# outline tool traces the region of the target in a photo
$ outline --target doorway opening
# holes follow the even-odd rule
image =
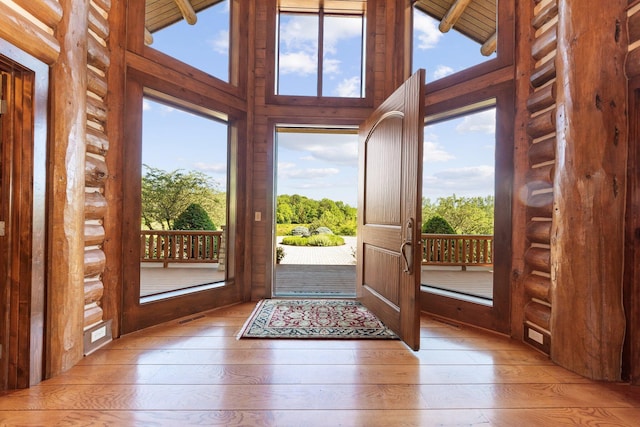
[[[277,125],[275,131],[276,161],[274,233],[275,261],[272,294],[276,297],[334,298],[355,297],[356,269],[356,248],[358,169],[358,136],[356,128],[341,128],[314,126],[297,126]]]
[[[38,383],[44,378],[43,364],[46,340],[45,310],[46,302],[46,230],[47,122],[47,110],[49,85],[47,65],[0,39],[0,201],[0,277],[2,281],[0,288],[0,381],[0,390],[22,389]]]

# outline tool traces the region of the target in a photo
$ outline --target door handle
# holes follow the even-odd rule
[[[406,251],[407,247],[411,248],[412,246],[413,232],[414,222],[413,218],[409,218],[405,225],[405,237],[402,243],[400,248],[400,252],[404,262],[404,267],[403,271],[408,274],[412,274],[413,266],[413,257],[411,252],[409,258]]]

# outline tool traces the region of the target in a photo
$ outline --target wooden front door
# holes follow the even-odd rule
[[[358,239],[357,298],[365,305],[414,350],[419,350],[419,299],[421,260],[420,251],[422,156],[424,116],[424,70],[419,70],[378,107],[370,117],[359,127],[359,168]]]

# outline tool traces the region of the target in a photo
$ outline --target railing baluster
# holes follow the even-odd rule
[[[422,252],[422,265],[460,266],[464,267],[473,265],[482,266],[491,266],[493,263],[493,236],[481,235],[464,235],[422,234],[421,240],[423,245]]]
[[[201,231],[157,230],[141,230],[140,241],[140,262],[162,262],[165,268],[169,262],[182,263],[215,263],[219,262],[219,250],[221,245],[222,231],[215,231],[205,230]]]

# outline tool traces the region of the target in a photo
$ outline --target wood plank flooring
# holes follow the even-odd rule
[[[68,372],[28,389],[8,393],[0,398],[0,425],[41,426],[211,426],[423,426],[446,425],[539,426],[583,425],[604,426],[637,426],[640,419],[640,387],[593,382],[554,365],[546,356],[524,345],[504,337],[469,327],[440,322],[423,313],[421,320],[422,351],[413,352],[395,340],[298,340],[236,339],[236,335],[255,305],[241,304],[153,327],[118,339],[84,359]]]

